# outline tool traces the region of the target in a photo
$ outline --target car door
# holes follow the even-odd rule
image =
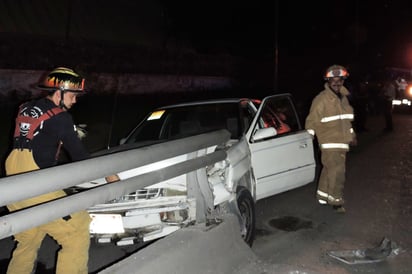
[[[315,174],[315,162],[312,137],[302,127],[297,115],[291,96],[288,94],[269,96],[263,100],[253,121],[247,133],[248,140],[251,152],[252,164],[257,182],[256,185],[256,196],[257,200],[279,193],[304,185],[313,181]]]

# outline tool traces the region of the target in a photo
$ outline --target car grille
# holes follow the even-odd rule
[[[135,192],[131,193],[127,195],[122,196],[120,200],[127,201],[132,201],[144,199],[152,199],[161,196],[161,192],[162,192],[160,188],[155,188],[153,189],[142,189]]]

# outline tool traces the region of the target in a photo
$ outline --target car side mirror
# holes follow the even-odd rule
[[[269,128],[265,128],[259,129],[253,134],[252,139],[253,142],[259,141],[268,138],[273,137],[277,135],[277,131],[276,129],[272,127],[267,127]]]

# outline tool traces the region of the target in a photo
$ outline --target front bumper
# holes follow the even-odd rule
[[[124,245],[150,241],[163,237],[179,229],[188,225],[196,220],[196,203],[194,199],[187,199],[186,196],[175,196],[173,197],[159,197],[155,200],[146,200],[108,204],[101,204],[88,209],[88,211],[92,219],[90,226],[90,235],[99,243],[107,243],[112,242],[118,245]]]

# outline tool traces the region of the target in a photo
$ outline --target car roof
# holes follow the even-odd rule
[[[221,98],[217,99],[199,100],[187,102],[170,105],[166,105],[161,107],[156,108],[156,110],[173,108],[180,107],[193,106],[198,105],[215,104],[234,103],[238,103],[242,101],[251,101],[251,99],[247,98]]]

